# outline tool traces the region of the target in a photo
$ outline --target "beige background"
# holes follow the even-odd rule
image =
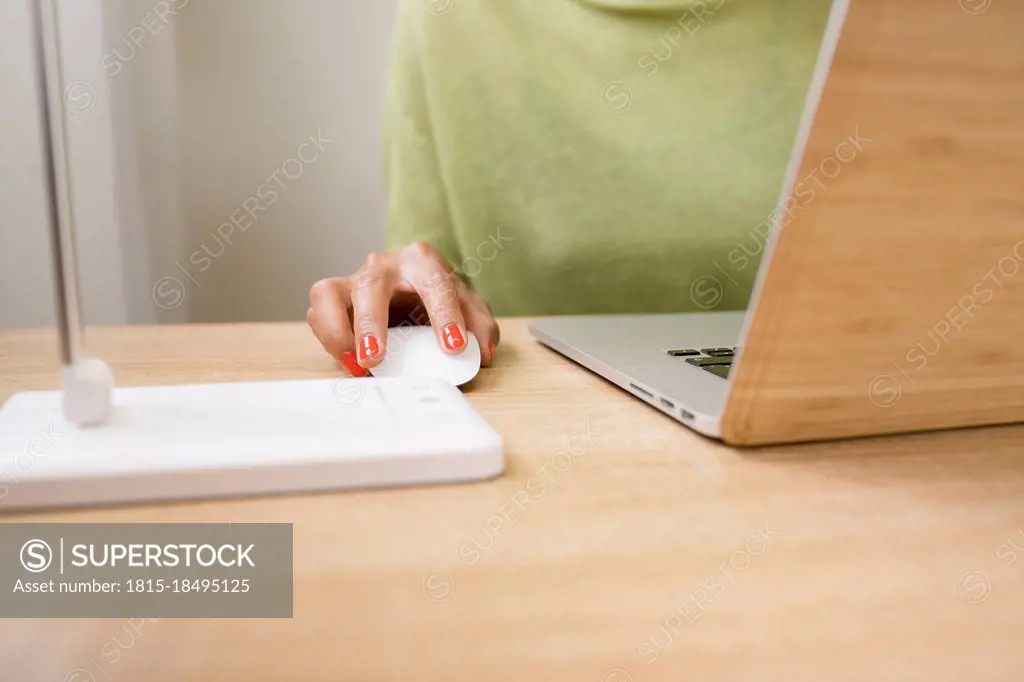
[[[165,23],[154,20],[158,0],[60,0],[66,83],[76,85],[72,106],[89,110],[69,114],[81,273],[87,319],[93,323],[302,319],[309,284],[322,276],[347,272],[383,243],[384,198],[380,166],[380,126],[394,2],[238,0],[190,1]],[[43,325],[52,322],[52,288],[44,209],[28,3],[19,1],[0,4],[0,119],[0,326]],[[278,201],[221,251],[213,232],[318,130],[333,142],[280,191]],[[188,257],[205,246],[217,256],[201,274]],[[144,22],[157,30],[139,33]],[[139,35],[138,48],[125,41]],[[194,282],[175,265],[188,269]]]

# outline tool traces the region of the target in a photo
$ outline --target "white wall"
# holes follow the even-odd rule
[[[28,0],[14,0],[0,4],[0,25],[4,34],[0,46],[0,87],[3,126],[0,130],[0,325],[40,325],[53,323],[52,265],[43,182],[43,162],[39,142],[41,135],[31,21]],[[82,265],[80,279],[85,317],[90,323],[122,323],[126,321],[122,259],[114,193],[110,98],[98,93],[88,98],[88,111],[69,113],[67,123],[77,235],[77,248]],[[70,86],[84,66],[97,63],[103,50],[101,0],[60,0],[62,43],[66,81]]]
[[[352,271],[369,251],[383,246],[383,205],[380,128],[394,2],[299,0],[219,0],[189,3],[178,23],[179,128],[178,146],[181,152],[183,217],[187,242],[183,251],[169,253],[155,264],[155,277],[175,276],[184,284],[189,320],[305,319],[309,285],[320,277]],[[302,154],[313,163],[290,163],[274,180],[267,181],[317,131],[332,141],[321,150],[304,148]],[[259,201],[255,221],[243,210],[233,234],[220,227],[247,202]],[[277,201],[261,200],[257,195],[261,184],[278,193]]]
[[[178,11],[158,22],[153,13],[159,0],[63,0],[66,43],[75,45],[66,77],[96,98],[89,110],[72,117],[73,151],[77,156],[74,182],[98,189],[76,194],[87,319],[93,322],[210,321],[304,319],[309,284],[322,276],[351,272],[368,252],[383,246],[384,195],[382,186],[380,129],[394,0],[370,3],[359,0],[163,0]],[[42,207],[41,180],[31,86],[28,16],[20,0],[0,3],[2,91],[13,95],[0,105],[4,121],[0,137],[0,325],[48,323],[52,304]],[[300,149],[305,162],[288,162],[310,136],[331,141]],[[46,280],[28,296],[24,282],[32,279]],[[111,159],[120,173],[115,193]]]
[[[27,325],[50,324],[53,318],[53,293],[45,218],[36,98],[35,74],[32,70],[31,26],[27,3],[1,2],[0,8],[0,91],[4,94],[0,101],[0,325],[22,324]]]

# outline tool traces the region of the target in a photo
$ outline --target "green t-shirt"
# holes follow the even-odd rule
[[[831,3],[823,0],[402,0],[398,14],[385,122],[389,244],[393,249],[420,239],[436,246],[500,315],[636,312],[682,312],[703,308],[734,309],[746,306],[762,248],[765,222],[777,202]]]

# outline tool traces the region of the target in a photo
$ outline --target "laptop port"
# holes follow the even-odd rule
[[[654,398],[654,394],[649,391],[645,389],[640,387],[633,383],[630,383],[630,388],[634,390],[637,393],[651,400],[655,399]]]
[[[660,398],[660,402],[663,407],[670,410],[674,409],[674,403],[664,398]]]
[[[681,410],[681,417],[685,420],[689,420],[691,421],[695,419],[695,415],[687,410]]]

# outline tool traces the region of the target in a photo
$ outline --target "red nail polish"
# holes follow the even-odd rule
[[[377,339],[374,335],[368,334],[362,337],[359,346],[359,358],[364,361],[376,357],[379,352],[379,344]]]
[[[460,350],[465,344],[465,340],[461,330],[457,324],[453,323],[444,327],[442,336],[446,348],[450,350]]]
[[[489,363],[493,362],[495,354],[495,347],[493,341],[488,341],[489,358],[490,357]]]
[[[343,364],[352,376],[358,378],[362,378],[367,375],[367,371],[358,364],[355,353],[351,352],[345,352],[341,359]]]

